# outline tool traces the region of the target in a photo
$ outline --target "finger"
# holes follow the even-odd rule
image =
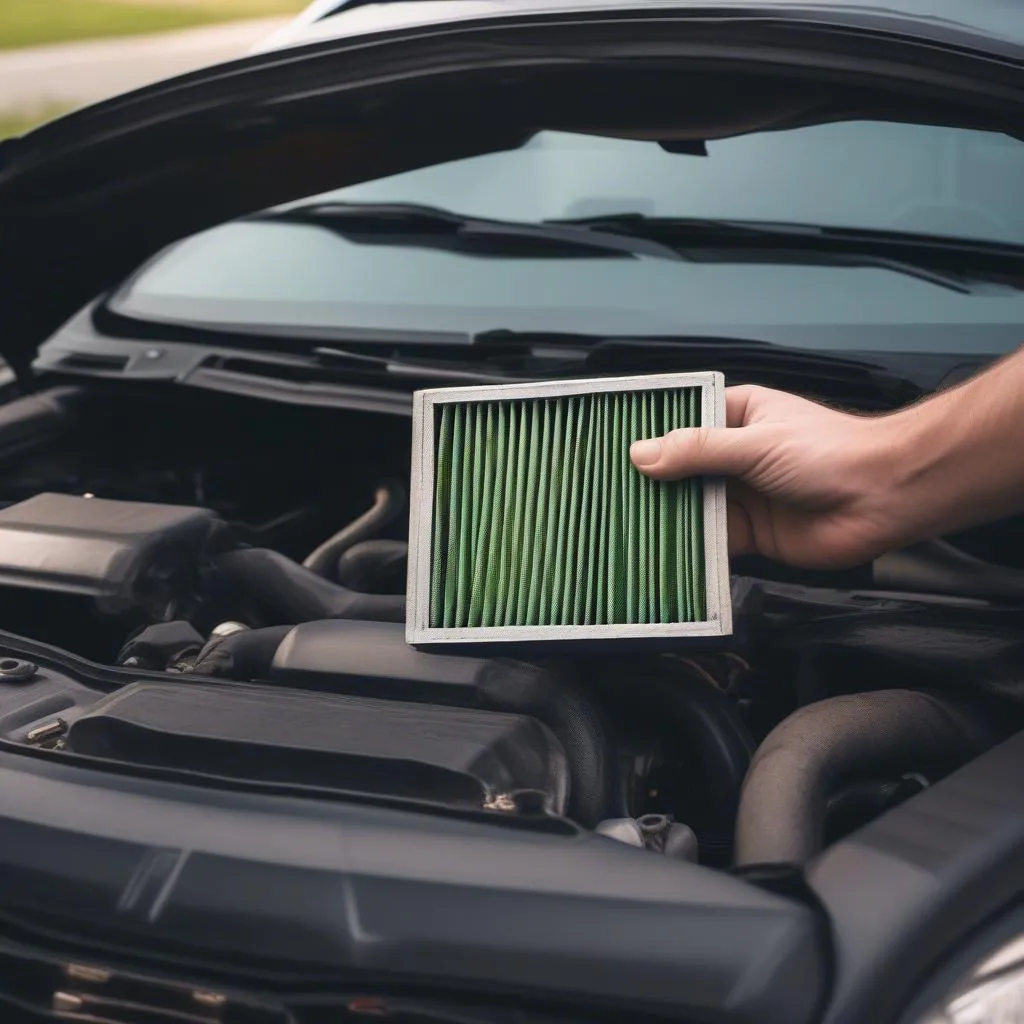
[[[741,427],[735,429],[711,428],[694,428],[673,430],[662,437],[637,441],[631,446],[630,457],[635,467],[650,478],[666,480],[679,479],[699,475],[742,476],[752,471],[764,453],[764,441],[762,433],[756,427]]]

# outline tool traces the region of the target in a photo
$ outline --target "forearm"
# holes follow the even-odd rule
[[[1020,350],[976,378],[920,404],[876,421],[881,455],[890,471],[879,475],[880,486],[889,491],[884,499],[890,515],[894,543],[904,543],[945,533],[1024,510],[1024,350]]]

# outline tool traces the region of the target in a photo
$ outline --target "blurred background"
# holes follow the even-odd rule
[[[16,135],[65,112],[166,77],[184,73],[204,65],[241,56],[306,6],[307,0],[0,0],[0,138]]]

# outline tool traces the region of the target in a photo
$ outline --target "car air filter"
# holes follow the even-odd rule
[[[724,426],[724,389],[720,373],[699,373],[438,389],[416,392],[414,407],[407,640],[417,646],[511,642],[616,642],[723,636],[731,632],[724,484],[716,479],[654,482],[636,471],[629,459],[630,443],[680,427]]]

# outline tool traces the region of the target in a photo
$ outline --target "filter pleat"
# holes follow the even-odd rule
[[[629,462],[629,445],[639,438],[660,435],[676,427],[699,425],[699,390],[690,388],[584,394],[552,398],[442,404],[436,420],[429,621],[432,627],[457,628],[503,626],[642,624],[704,621],[706,603],[703,561],[703,492],[700,480],[658,483],[638,473]]]
[[[697,529],[696,524],[699,518],[695,513],[688,518],[691,540],[691,552],[690,565],[692,612],[693,618],[702,620],[705,616],[705,593],[703,568],[704,556],[703,528]],[[697,509],[700,505],[702,494],[699,480],[691,479],[684,484],[689,488],[691,510]],[[698,393],[691,389],[687,395],[689,420],[699,424]]]
[[[599,426],[597,401],[583,402],[587,417],[586,446],[583,461],[583,490],[581,508],[581,537],[576,549],[575,573],[576,591],[573,625],[591,624],[595,585],[596,539],[598,524],[598,503],[595,496],[599,491],[596,455]]]
[[[570,453],[571,471],[565,545],[559,559],[561,598],[560,621],[566,623],[575,622],[576,593],[583,593],[583,583],[576,570],[583,541],[580,527],[585,508],[584,496],[585,482],[582,474],[585,457],[586,433],[586,404],[577,397],[571,400],[574,411],[573,445]]]
[[[514,518],[514,501],[515,437],[510,424],[510,410],[507,403],[495,403],[497,419],[497,449],[494,512],[492,516],[490,538],[490,549],[495,555],[494,563],[488,566],[488,576],[495,576],[486,586],[484,605],[484,621],[490,624],[501,624],[504,617],[503,609],[508,588],[508,578],[509,536]]]
[[[657,484],[648,476],[642,476],[644,495],[647,513],[643,521],[647,534],[647,563],[649,567],[647,574],[647,617],[644,622],[655,623],[660,621],[660,611],[658,607],[658,576],[662,569],[658,561],[660,554],[657,542],[658,507],[665,493],[665,484]],[[647,436],[666,433],[657,414],[657,396],[652,393],[643,396],[643,402],[647,412]]]
[[[642,591],[639,596],[639,612],[635,621],[649,623],[652,610],[651,590],[654,577],[657,572],[657,566],[651,562],[651,546],[648,525],[651,513],[650,492],[647,486],[647,478],[633,470],[627,461],[625,472],[635,483],[637,494],[636,512],[629,524],[629,530],[637,536],[638,557],[642,560],[642,568],[637,572],[638,584]],[[646,394],[636,394],[638,409],[635,427],[626,439],[626,450],[632,441],[642,436],[652,436],[649,405]]]
[[[598,472],[599,489],[594,499],[598,510],[598,556],[595,568],[593,624],[598,625],[606,624],[607,592],[609,573],[609,562],[608,545],[609,523],[613,510],[610,506],[610,496],[609,491],[611,484],[608,465],[611,398],[610,394],[603,394],[597,400],[600,405],[599,428],[599,449]]]
[[[447,405],[442,411],[439,428],[438,448],[436,462],[432,549],[440,552],[445,541],[445,494],[449,490],[452,471],[452,418],[455,412]],[[431,625],[435,627],[444,624],[445,559],[435,558],[431,567]]]
[[[687,547],[685,541],[687,522],[688,504],[685,497],[685,488],[678,484],[671,489],[674,507],[674,530],[675,554],[677,615],[682,621],[687,621],[691,614],[688,597],[688,588],[686,579],[687,565]],[[673,396],[674,422],[685,423],[684,396],[676,391]]]
[[[542,410],[541,432],[535,443],[537,453],[537,475],[536,506],[534,510],[534,528],[531,555],[531,571],[528,583],[529,597],[525,620],[526,624],[533,625],[538,623],[539,619],[548,495],[548,486],[550,478],[551,418],[551,401],[545,400],[540,403]]]
[[[558,621],[565,621],[562,609],[565,574],[565,560],[567,552],[568,505],[575,500],[571,479],[572,439],[575,433],[575,407],[571,398],[559,403],[566,408],[563,426],[564,441],[559,471],[562,499],[552,503],[557,519],[555,538],[554,558],[550,566],[551,588],[550,605],[546,617]]]
[[[558,521],[565,497],[562,487],[563,454],[566,442],[564,430],[564,412],[566,404],[564,400],[553,400],[550,405],[554,406],[551,445],[549,449],[550,461],[546,464],[550,480],[549,498],[546,504],[546,522],[544,540],[544,551],[540,574],[541,582],[541,594],[538,620],[530,624],[540,624],[552,621],[552,594],[554,582]]]

